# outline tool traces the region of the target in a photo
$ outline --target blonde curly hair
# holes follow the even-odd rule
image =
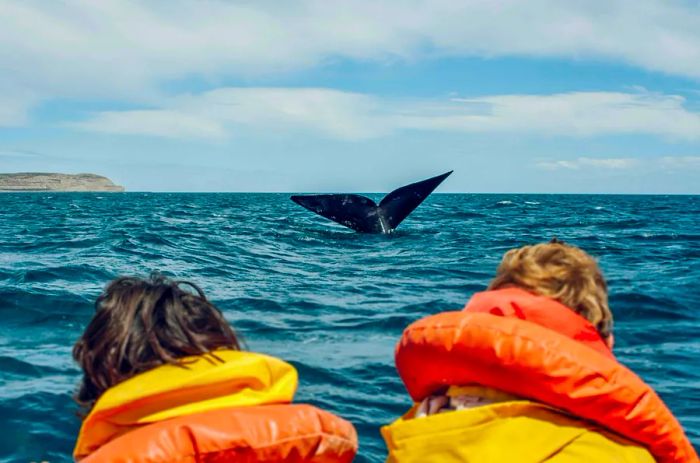
[[[488,287],[492,290],[507,287],[520,287],[530,292],[557,300],[585,318],[594,325],[603,338],[608,338],[612,333],[612,314],[608,305],[607,285],[595,259],[579,248],[555,239],[550,242],[526,246],[508,251],[504,256],[499,266],[495,277]]]

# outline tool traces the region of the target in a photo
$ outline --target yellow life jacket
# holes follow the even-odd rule
[[[183,359],[183,366],[164,365],[135,376],[105,391],[84,421],[74,449],[74,458],[84,463],[118,461],[137,463],[224,461],[269,462],[350,462],[357,450],[357,437],[353,426],[340,418],[309,405],[291,404],[297,385],[297,372],[290,364],[266,355],[232,350],[219,350],[211,354]]]
[[[403,417],[390,425],[382,428],[382,434],[387,444],[388,452],[387,463],[583,463],[654,463],[654,459],[647,450],[622,438],[581,422],[547,406],[529,401],[507,401],[464,410],[454,411],[413,419],[414,408]]]

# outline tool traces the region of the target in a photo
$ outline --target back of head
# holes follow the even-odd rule
[[[594,325],[603,338],[607,338],[611,335],[612,325],[612,314],[608,306],[606,282],[595,260],[581,249],[554,239],[552,242],[526,246],[508,251],[504,256],[498,268],[496,276],[490,284],[488,289],[498,289],[508,287],[518,287],[533,293],[557,300],[585,318]]]
[[[233,328],[228,324],[219,310],[209,302],[201,289],[190,283],[170,280],[156,273],[147,279],[128,277],[119,278],[109,283],[96,302],[96,312],[83,334],[74,346],[73,356],[83,370],[84,376],[75,400],[88,410],[105,390],[139,373],[164,364],[180,364],[183,357],[205,354],[220,348],[239,349],[240,345]]]

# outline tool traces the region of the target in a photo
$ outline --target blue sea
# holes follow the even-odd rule
[[[378,427],[395,419],[411,405],[393,366],[393,348],[404,327],[418,318],[444,310],[461,308],[473,292],[484,290],[505,250],[557,237],[581,247],[597,257],[609,281],[612,308],[616,316],[616,352],[619,358],[656,388],[680,420],[697,448],[700,440],[700,196],[514,195],[434,194],[391,235],[360,235],[313,214],[292,203],[286,194],[122,194],[23,193],[0,195],[0,450],[0,462],[68,462],[79,425],[71,397],[80,375],[71,358],[71,347],[92,315],[94,299],[108,281],[120,275],[146,275],[155,270],[198,283],[244,337],[249,349],[282,357],[298,367],[301,383],[296,400],[315,404],[353,421],[360,435],[359,462],[380,462],[386,454]]]

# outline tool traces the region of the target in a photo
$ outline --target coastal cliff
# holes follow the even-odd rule
[[[12,173],[10,174],[0,174],[0,192],[29,192],[52,191],[79,192],[118,192],[125,191],[123,187],[115,184],[109,179],[105,177],[93,174],[68,174],[46,173]]]

